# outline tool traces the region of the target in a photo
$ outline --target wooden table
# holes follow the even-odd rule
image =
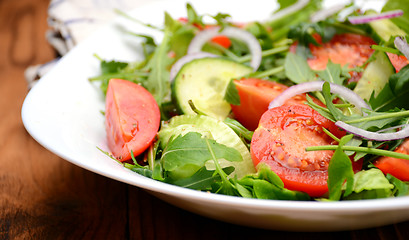
[[[20,117],[21,106],[27,92],[27,87],[23,73],[28,66],[48,62],[56,55],[45,39],[48,0],[0,0],[0,187],[0,239],[214,239],[260,239],[264,238],[287,239],[409,239],[409,222],[365,230],[327,233],[296,233],[264,230],[238,226],[209,219],[182,210],[157,199],[139,188],[115,181],[82,169],[67,162],[40,146],[25,130]]]

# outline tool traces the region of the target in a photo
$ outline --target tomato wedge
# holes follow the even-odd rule
[[[409,181],[409,160],[401,159],[390,157],[379,157],[373,164],[378,168],[385,174],[390,174],[399,179],[403,181]],[[394,151],[400,153],[409,154],[409,139],[407,139]]]
[[[399,72],[402,68],[408,64],[409,64],[409,60],[404,56],[402,56],[395,54],[391,53],[387,53],[388,56],[391,62],[394,67],[396,72]]]
[[[239,94],[240,98],[240,105],[231,105],[234,116],[241,124],[250,130],[253,130],[257,128],[260,119],[264,112],[268,110],[269,103],[285,90],[288,88],[287,86],[279,83],[266,80],[259,79],[253,78],[246,79],[236,80],[234,82]],[[289,99],[286,103],[290,104],[295,103],[301,104],[307,101],[305,94],[301,94]]]
[[[348,64],[348,67],[351,68],[363,65],[372,54],[374,51],[370,46],[377,43],[369,37],[361,35],[348,33],[343,34],[336,34],[329,42],[323,43],[320,35],[316,34],[313,36],[320,45],[316,46],[311,43],[309,47],[311,51],[312,57],[307,60],[310,67],[314,70],[324,70],[329,60],[330,60],[334,63],[344,66]],[[351,79],[348,81],[358,81],[361,77],[362,73],[351,71]],[[296,44],[292,46],[291,51],[295,52]]]
[[[131,159],[131,150],[135,156],[142,153],[150,146],[154,139],[159,128],[160,122],[160,113],[159,108],[154,98],[149,91],[137,84],[121,79],[110,79],[106,97],[106,110],[105,115],[106,119],[105,123],[106,127],[108,146],[114,157],[121,161],[125,161]]]
[[[261,118],[259,126],[254,133],[251,143],[251,153],[253,162],[256,167],[261,163],[267,164],[282,180],[287,189],[305,192],[313,197],[319,197],[325,194],[328,190],[327,182],[328,176],[328,165],[334,151],[316,151],[306,152],[305,147],[314,146],[335,144],[334,140],[322,131],[324,127],[337,137],[345,136],[345,132],[336,127],[334,123],[322,116],[317,112],[305,104],[294,104],[292,105],[285,105],[268,110]],[[353,164],[355,171],[360,170],[361,164]]]

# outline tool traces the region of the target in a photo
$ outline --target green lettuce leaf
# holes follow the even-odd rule
[[[182,136],[180,135],[169,142],[163,152],[161,159],[164,170],[168,172],[172,178],[177,179],[193,176],[192,175],[197,171],[204,166],[207,161],[213,159],[212,155],[208,148],[206,140],[210,143],[216,159],[224,159],[228,161],[242,161],[242,156],[237,150],[218,143],[216,141],[209,139],[204,139],[200,133],[194,132],[190,132]]]

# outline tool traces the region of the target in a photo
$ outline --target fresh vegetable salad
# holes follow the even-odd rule
[[[101,74],[89,80],[100,82],[102,91],[106,94],[105,124],[110,156],[134,172],[159,181],[201,191],[250,198],[286,200],[305,200],[328,201],[397,197],[409,194],[409,98],[409,48],[406,38],[409,32],[409,9],[405,1],[387,1],[380,13],[373,10],[362,10],[352,4],[323,8],[320,0],[278,1],[280,8],[268,19],[258,22],[232,22],[228,13],[220,13],[214,16],[200,15],[188,3],[186,17],[176,18],[165,13],[164,27],[148,26],[164,33],[161,43],[141,33],[131,33],[142,42],[145,60],[136,62],[121,62],[101,59]]]

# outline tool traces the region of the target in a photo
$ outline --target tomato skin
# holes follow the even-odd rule
[[[153,96],[146,89],[139,85],[122,79],[111,79],[109,82],[106,99],[105,125],[106,129],[108,146],[114,157],[121,161],[125,161],[131,159],[131,149],[136,157],[149,147],[153,141],[159,128],[160,122],[160,113],[159,108]]]
[[[256,166],[261,163],[267,164],[281,179],[284,183],[285,187],[291,190],[303,191],[313,197],[319,197],[325,194],[328,190],[327,182],[328,176],[328,165],[334,151],[317,151],[305,152],[305,148],[309,146],[327,145],[336,143],[329,136],[322,132],[322,128],[326,128],[336,136],[341,137],[346,133],[340,129],[331,121],[323,117],[317,112],[306,105],[296,104],[293,105],[286,105],[268,110],[262,117],[259,126],[254,133],[251,145],[251,153],[254,165]],[[361,168],[360,164],[353,164],[355,170]]]
[[[282,84],[275,82],[253,78],[246,79],[236,80],[234,82],[239,94],[240,98],[240,105],[231,105],[235,118],[244,126],[250,130],[253,130],[257,128],[260,119],[264,112],[268,110],[269,103],[285,90],[289,87]],[[307,101],[305,95],[298,95],[288,100],[287,103],[303,103]]]
[[[408,64],[409,64],[409,60],[404,56],[396,55],[398,54],[388,53],[387,51],[387,54],[391,62],[395,69],[396,73],[400,71],[402,68]]]
[[[349,33],[345,33],[343,34],[336,34],[329,42],[323,43],[320,35],[316,34],[313,36],[320,45],[319,47],[312,44],[308,45],[311,51],[312,57],[306,60],[313,71],[314,70],[324,70],[329,60],[334,63],[339,64],[343,66],[347,64],[349,68],[360,66],[362,66],[374,51],[370,46],[377,43],[369,37],[361,35]],[[351,77],[350,82],[357,82],[361,77],[362,73],[351,71]],[[294,44],[290,49],[290,51],[295,52],[297,44]]]
[[[212,42],[217,44],[227,49],[228,48],[232,45],[231,41],[228,37],[223,35],[218,35],[220,36],[216,36],[211,39]]]
[[[409,181],[409,160],[395,158],[391,157],[387,157],[383,156],[383,157],[378,158],[373,164],[378,168],[385,174],[390,174],[399,179],[403,181]],[[400,153],[409,154],[409,139],[407,139],[394,151]]]

